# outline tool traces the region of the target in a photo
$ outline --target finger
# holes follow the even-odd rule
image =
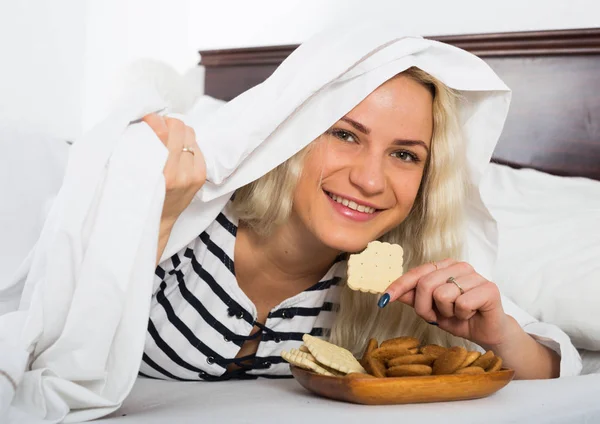
[[[414,305],[415,291],[416,290],[410,290],[401,296],[397,299],[396,300],[412,307]]]
[[[194,165],[195,161],[195,157],[198,150],[195,140],[195,132],[191,127],[185,126],[183,136],[183,140],[181,144],[181,161],[186,165],[185,171],[190,173],[190,177],[193,173]],[[189,153],[188,149],[193,151]],[[185,147],[186,151],[182,151]]]
[[[494,283],[487,281],[484,283],[479,285],[456,299],[454,311],[454,315],[461,320],[467,320],[477,313],[484,315],[495,310],[501,306],[501,301],[499,289]]]
[[[426,263],[412,269],[404,274],[387,287],[385,294],[389,295],[389,300],[393,301],[397,300],[410,291],[414,290],[420,278],[424,276],[438,271],[446,267],[455,262],[453,259],[446,259],[436,263]]]
[[[199,188],[203,186],[206,180],[206,166],[204,157],[197,143],[196,138],[196,134],[193,128],[189,127],[186,133],[186,138],[185,145],[193,149],[194,150],[193,161],[194,162],[193,167],[192,184],[199,189]]]
[[[155,113],[151,113],[143,117],[142,121],[149,125],[154,132],[165,146],[167,145],[168,135],[169,131],[166,123],[163,117]]]
[[[165,175],[175,176],[179,175],[179,164],[183,147],[183,141],[185,137],[185,126],[183,122],[177,119],[171,118],[165,118],[166,124],[168,128],[168,139],[166,145],[169,151],[169,155],[165,167]]]
[[[170,151],[177,152],[181,153],[185,136],[186,126],[181,120],[173,118],[164,118],[169,131],[167,145]]]
[[[461,292],[457,285],[447,281],[446,283],[438,286],[433,293],[433,298],[434,304],[441,316],[448,318],[455,316],[455,301],[461,296]],[[487,282],[483,277],[476,273],[474,273],[459,277],[454,279],[461,287],[465,293],[473,289],[478,286]]]
[[[464,262],[455,262],[434,272],[421,277],[417,283],[414,306],[415,312],[426,320],[433,321],[437,321],[437,315],[433,308],[433,292],[439,287],[446,283],[449,277],[458,277],[474,273],[473,268],[468,264]]]

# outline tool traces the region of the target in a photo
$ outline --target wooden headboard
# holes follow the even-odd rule
[[[448,36],[430,38],[457,46],[478,55],[489,64],[513,91],[511,107],[505,127],[494,154],[493,161],[516,167],[527,167],[558,175],[581,176],[600,180],[600,28],[589,29]],[[206,68],[205,94],[228,101],[266,79],[297,46],[281,46],[202,51],[200,64]]]

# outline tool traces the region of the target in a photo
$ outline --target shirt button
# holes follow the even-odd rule
[[[210,365],[214,364],[215,362],[215,358],[211,356],[210,356],[206,358],[206,362]]]
[[[243,317],[243,312],[239,311],[241,312],[238,312],[236,316],[238,319],[242,319]]]
[[[289,316],[288,311],[284,310],[283,312],[282,310],[282,318],[287,319],[285,318],[289,318]]]
[[[276,343],[280,343],[281,342],[281,338],[278,336],[277,335],[274,339],[274,340]]]
[[[266,368],[270,368],[272,364],[269,362],[267,361],[263,363],[263,367]]]
[[[223,338],[225,342],[229,342],[230,341],[226,335],[223,337]]]

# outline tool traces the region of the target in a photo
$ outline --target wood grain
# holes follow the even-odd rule
[[[370,376],[358,377],[329,377],[316,374],[291,365],[292,373],[296,380],[306,389],[320,396],[336,400],[353,403],[369,405],[382,405],[437,402],[475,399],[489,396],[506,386],[514,378],[514,370],[502,370],[497,372],[474,375],[454,375],[388,378],[375,378]]]
[[[493,156],[493,161],[517,168],[531,168],[557,175],[578,176],[600,180],[600,29],[586,29],[444,36],[431,38],[460,47],[480,56],[491,66],[513,91],[512,104],[504,130]],[[211,96],[226,100],[230,100],[250,88],[264,81],[297,46],[289,45],[206,51],[201,51],[201,65],[206,66],[205,93]]]

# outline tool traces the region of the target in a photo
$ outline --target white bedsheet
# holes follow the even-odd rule
[[[131,394],[121,408],[100,422],[104,424],[203,423],[303,423],[387,423],[400,419],[406,422],[466,423],[567,423],[571,424],[600,422],[600,374],[539,381],[513,381],[490,397],[476,400],[425,404],[382,406],[364,406],[333,401],[318,397],[307,391],[294,380],[273,380],[237,381],[213,383],[185,383],[138,379]]]

